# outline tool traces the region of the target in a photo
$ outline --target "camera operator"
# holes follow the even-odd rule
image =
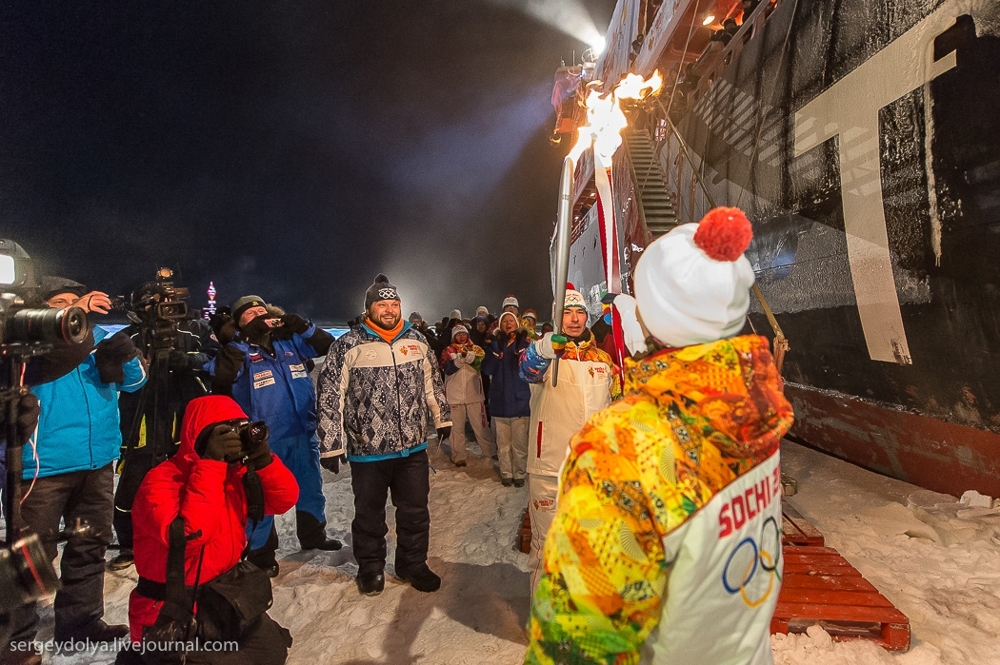
[[[40,400],[41,412],[36,436],[23,447],[23,478],[27,485],[21,504],[21,516],[29,531],[40,536],[50,561],[55,559],[61,519],[69,526],[84,523],[91,527],[87,535],[67,541],[61,560],[61,588],[55,598],[55,639],[106,642],[127,635],[127,626],[108,625],[103,619],[104,554],[110,541],[113,506],[113,467],[121,443],[118,409],[118,392],[138,390],[146,380],[146,371],[131,340],[123,334],[108,337],[98,328],[93,334],[98,343],[93,352],[71,372],[54,381],[36,386],[33,390]],[[88,292],[81,284],[60,278],[45,278],[42,284],[45,299],[50,308],[80,307],[88,312],[107,313],[111,302],[103,292]],[[34,602],[11,612],[12,641],[32,641],[39,621]],[[3,663],[39,663],[38,653],[9,651],[3,654]]]
[[[212,395],[192,400],[185,413],[178,453],[146,474],[134,501],[135,556],[139,582],[129,599],[130,630],[132,643],[157,642],[140,657],[136,650],[120,651],[117,664],[186,662],[190,664],[209,663],[216,665],[278,665],[285,662],[292,636],[265,613],[270,596],[270,580],[260,569],[247,569],[241,559],[246,552],[248,520],[282,513],[294,506],[299,494],[294,476],[268,447],[266,426],[248,422],[246,415],[231,397]],[[220,580],[231,579],[237,569],[246,574],[235,599],[226,596],[228,602],[256,609],[243,629],[231,624],[227,606],[212,601]],[[228,652],[167,652],[162,641],[203,641],[218,638],[239,640],[239,650]],[[256,427],[259,433],[247,436],[250,427]]]
[[[121,570],[129,567],[134,562],[133,545],[132,504],[140,483],[151,468],[174,454],[186,405],[193,399],[207,394],[208,375],[201,369],[219,350],[207,320],[187,318],[183,296],[187,292],[159,282],[145,282],[132,293],[129,316],[134,322],[123,330],[143,355],[149,368],[149,381],[140,391],[122,395],[119,402],[121,418],[122,443],[118,485],[115,494],[114,528],[121,550],[108,564],[108,570]]]
[[[332,335],[297,315],[284,313],[266,304],[263,299],[252,295],[239,298],[231,309],[232,314],[215,317],[213,325],[222,348],[217,357],[206,366],[213,377],[213,394],[230,394],[252,419],[266,421],[271,431],[270,447],[295,476],[301,490],[295,511],[297,536],[302,549],[339,550],[342,544],[326,535],[325,504],[319,458],[315,387],[309,376],[313,358],[326,355],[333,341]],[[275,555],[279,542],[271,517],[267,517],[250,533],[251,547],[250,560],[273,576],[279,572]]]

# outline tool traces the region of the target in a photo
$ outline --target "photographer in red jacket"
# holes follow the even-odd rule
[[[197,636],[201,637],[201,623],[219,618],[205,615],[207,604],[205,593],[217,578],[238,566],[247,546],[246,527],[255,502],[248,492],[244,477],[256,473],[261,491],[256,498],[256,510],[266,515],[282,514],[296,504],[299,491],[294,475],[269,450],[265,433],[253,440],[239,433],[248,426],[246,414],[229,396],[207,396],[191,400],[185,414],[178,454],[152,469],[141,484],[133,508],[135,562],[140,582],[130,596],[129,615],[131,638],[137,650],[145,635],[150,642],[151,628],[161,628],[164,623],[165,600],[172,594],[168,567],[172,525],[177,536],[176,518],[182,518],[184,545],[183,569],[186,612],[196,601]],[[185,663],[270,665],[284,663],[292,640],[288,632],[264,612],[239,635],[239,650],[227,652],[187,651]],[[123,658],[123,651],[117,662],[179,662],[180,654],[155,651],[147,646],[142,660],[136,659],[136,649]],[[265,574],[266,594],[270,594],[270,583]],[[194,641],[194,635],[188,634],[184,641]]]

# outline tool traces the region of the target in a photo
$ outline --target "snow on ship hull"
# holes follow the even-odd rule
[[[1000,495],[1000,204],[1000,3],[985,1],[850,0],[807,2],[783,0],[768,17],[734,37],[692,110],[672,115],[716,204],[744,207],[755,225],[755,240],[748,253],[768,302],[791,345],[783,370],[798,419],[793,434],[804,442],[865,467],[938,491],[960,494],[968,489]],[[680,222],[696,221],[710,207],[703,190],[692,187],[692,170],[676,138],[670,136],[658,155]],[[772,332],[756,302],[750,316],[757,332]]]

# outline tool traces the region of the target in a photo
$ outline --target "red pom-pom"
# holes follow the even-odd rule
[[[739,207],[718,207],[709,211],[701,221],[693,239],[696,245],[704,251],[710,258],[720,261],[735,261],[746,251],[752,238],[752,225]]]
[[[576,290],[575,287],[572,282],[567,282],[566,285],[566,289],[569,290]]]

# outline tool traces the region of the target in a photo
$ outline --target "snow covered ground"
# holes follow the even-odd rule
[[[294,525],[289,515],[278,519],[283,544],[280,575],[275,579],[273,617],[291,630],[294,641],[289,661],[292,665],[514,664],[521,662],[526,644],[525,625],[528,612],[527,556],[514,550],[527,490],[502,487],[488,460],[472,455],[466,468],[455,468],[432,440],[430,566],[444,578],[440,592],[423,594],[392,579],[393,531],[390,527],[389,568],[385,593],[377,597],[361,597],[355,587],[349,528],[353,513],[349,471],[334,476],[325,472],[330,531],[348,544],[342,551],[331,553],[295,552]],[[1000,664],[1000,508],[970,508],[953,497],[935,494],[869,472],[788,442],[783,445],[783,469],[797,479],[800,492],[790,500],[862,574],[910,618],[914,644],[907,654],[892,654],[864,642],[835,643],[818,627],[806,635],[772,637],[776,663],[820,665],[861,664],[927,665]],[[108,573],[106,587],[107,620],[126,622],[128,594],[135,580],[134,569],[124,573]],[[79,654],[72,656],[45,656],[47,664],[111,663],[111,656]],[[52,635],[51,601],[45,602],[40,640]]]

